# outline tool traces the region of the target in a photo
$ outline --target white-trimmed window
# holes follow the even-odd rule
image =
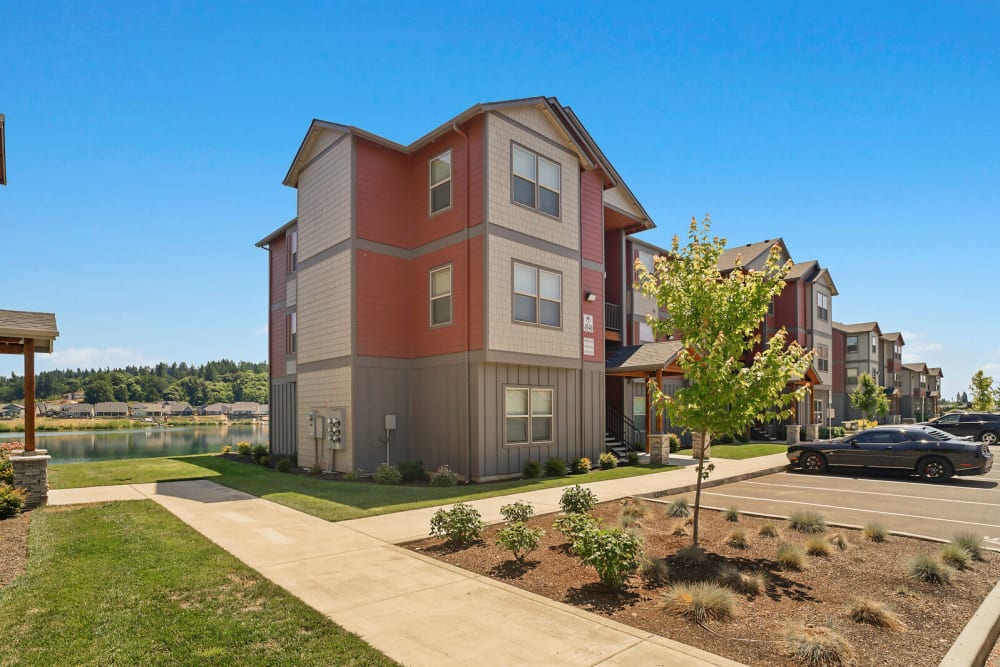
[[[878,350],[878,340],[874,333],[870,334],[871,344],[872,353],[876,353]]]
[[[819,399],[813,401],[813,406],[815,418],[815,423],[820,423],[821,425],[824,421],[823,408],[824,404],[823,400],[817,400]]]
[[[514,202],[529,207],[556,218],[560,217],[561,167],[559,163],[552,161],[516,144],[512,144],[512,198]]]
[[[816,366],[817,370],[825,372],[829,370],[829,347],[824,344],[819,344],[817,347]]]
[[[430,160],[429,169],[429,192],[430,214],[434,214],[451,207],[452,201],[452,179],[451,150],[449,150]]]
[[[297,314],[294,312],[286,316],[286,325],[288,333],[286,348],[286,352],[289,354],[295,354],[297,350]]]
[[[846,351],[849,353],[858,353],[858,336],[846,336]]]
[[[858,375],[858,369],[855,367],[848,367],[846,370],[846,377],[849,382],[856,382]]]
[[[529,444],[553,441],[553,388],[518,387],[505,387],[505,435],[504,440],[506,444]]]
[[[514,262],[513,267],[513,319],[518,322],[537,324],[552,327],[561,327],[561,305],[562,277],[560,273],[549,271],[536,267]]]
[[[898,343],[894,343],[894,357],[897,359],[901,359],[902,354],[901,356],[902,345]]]
[[[655,338],[651,326],[646,322],[639,322],[638,330],[639,342],[644,343],[655,342]]]
[[[926,375],[921,374],[919,377],[919,381],[921,386],[925,386],[927,379]]]
[[[817,293],[817,318],[824,321],[829,321],[829,295],[822,293]]]
[[[431,269],[429,276],[430,280],[430,326],[437,326],[452,323],[452,265]]]

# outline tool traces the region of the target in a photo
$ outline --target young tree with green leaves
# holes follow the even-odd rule
[[[994,404],[993,377],[985,375],[984,371],[979,369],[971,379],[970,389],[972,392],[972,409],[978,411],[992,411]]]
[[[753,422],[790,416],[793,405],[804,397],[805,387],[787,392],[788,381],[805,376],[813,355],[794,341],[788,343],[784,328],[777,332],[747,365],[743,359],[761,343],[760,326],[773,299],[781,293],[791,261],[781,264],[778,248],[773,249],[763,270],[744,269],[739,263],[728,275],[720,275],[718,263],[727,240],[709,235],[710,220],[707,216],[701,225],[692,218],[687,245],[682,248],[678,237],[673,238],[670,258],[656,258],[652,273],[637,261],[637,286],[646,295],[654,298],[666,314],[661,320],[650,316],[649,323],[657,336],[675,336],[684,344],[676,360],[689,384],[668,397],[654,381],[650,381],[651,403],[659,414],[666,410],[672,422],[700,435],[706,444],[712,434],[743,434]],[[693,544],[698,546],[701,487],[712,468],[705,466],[704,446],[697,458],[697,481],[694,507]]]
[[[857,386],[850,396],[851,405],[860,411],[866,419],[873,420],[878,416],[884,416],[888,413],[890,406],[888,398],[883,388],[879,386],[873,376],[867,373],[863,373],[857,377]]]

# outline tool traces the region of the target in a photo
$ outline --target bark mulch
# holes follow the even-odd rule
[[[495,543],[499,525],[486,528],[479,542],[466,548],[447,548],[438,537],[411,543],[405,546],[482,575],[750,665],[797,665],[783,639],[787,627],[829,627],[847,639],[856,653],[855,664],[909,667],[937,665],[1000,576],[1000,554],[985,551],[984,561],[974,561],[967,570],[953,572],[951,585],[936,586],[911,580],[906,564],[918,553],[935,554],[942,545],[916,539],[891,536],[883,543],[870,542],[857,530],[826,528],[826,537],[839,533],[847,542],[845,551],[833,546],[829,557],[807,556],[804,571],[782,570],[775,561],[777,546],[784,541],[804,546],[808,536],[791,530],[785,522],[741,515],[737,524],[723,519],[721,513],[702,510],[699,536],[711,562],[701,567],[684,566],[673,555],[691,542],[690,525],[685,526],[689,536],[674,536],[671,531],[685,520],[666,516],[666,504],[642,501],[648,515],[640,521],[646,558],[666,563],[667,576],[635,574],[622,592],[606,591],[595,572],[570,553],[566,539],[551,526],[557,515],[536,516],[529,523],[547,531],[540,546],[522,565]],[[737,595],[733,619],[723,622],[711,621],[702,626],[670,614],[662,608],[663,595],[678,583],[710,579],[722,564],[734,565],[743,573],[763,575],[766,588],[757,596]],[[845,614],[845,607],[852,598],[865,598],[885,604],[907,625],[903,631],[894,632],[856,623]],[[605,526],[618,525],[622,502],[600,504],[593,512]],[[725,544],[728,534],[739,527],[750,541],[747,549],[735,549]],[[774,523],[780,532],[777,538],[760,537],[757,530],[764,523]]]
[[[28,527],[31,516],[27,513],[0,520],[0,588],[4,587],[18,577],[25,569],[27,558]]]

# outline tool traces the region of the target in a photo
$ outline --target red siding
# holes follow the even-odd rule
[[[410,278],[407,260],[359,249],[356,253],[357,301],[357,351],[359,355],[404,358],[408,357],[409,319],[410,299],[408,293]]]
[[[592,315],[594,319],[594,333],[583,333],[584,337],[594,337],[594,356],[584,355],[585,361],[601,362],[605,361],[605,349],[604,310],[603,305],[604,301],[603,290],[604,277],[603,273],[583,268],[582,275],[582,287],[584,292],[590,292],[596,295],[596,301],[588,302],[581,296],[583,306],[582,311],[584,315]]]
[[[409,249],[410,210],[412,206],[408,199],[409,162],[405,154],[358,137],[355,143],[357,237]]]
[[[485,309],[483,277],[484,271],[484,237],[480,236],[470,240],[469,254],[470,268],[470,339],[469,346],[470,350],[483,349],[483,334],[487,315]]]
[[[601,172],[594,170],[582,172],[580,176],[581,208],[581,241],[583,258],[602,264],[604,263],[603,250],[603,182]]]
[[[284,300],[286,293],[287,270],[286,241],[284,236],[278,236],[269,245],[269,318],[268,322],[269,340],[269,356],[270,378],[283,377],[286,373],[286,353],[285,310],[272,310],[271,306]]]
[[[773,320],[775,330],[784,327],[790,331],[798,325],[796,311],[796,288],[797,282],[787,282],[780,295],[775,299],[775,314]]]
[[[410,270],[410,288],[414,307],[408,329],[408,333],[411,344],[411,357],[423,357],[466,351],[466,340],[469,333],[467,327],[469,312],[468,266],[465,242],[461,243],[415,258],[412,262]],[[452,264],[452,324],[430,327],[429,302],[429,270],[446,264]],[[472,296],[478,304],[481,300],[481,291]]]

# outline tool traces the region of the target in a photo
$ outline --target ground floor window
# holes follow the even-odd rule
[[[506,387],[505,392],[505,444],[532,444],[552,441],[553,417],[553,388]]]

